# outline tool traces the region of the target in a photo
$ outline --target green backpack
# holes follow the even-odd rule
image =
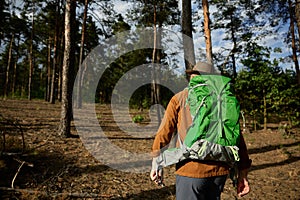
[[[158,168],[160,168],[174,164],[185,159],[208,160],[226,162],[228,165],[233,167],[236,162],[239,161],[238,150],[238,146],[240,139],[240,123],[239,125],[240,110],[239,103],[234,94],[231,84],[231,79],[227,77],[218,75],[199,75],[191,79],[188,86],[188,96],[186,100],[186,106],[189,105],[191,115],[193,121],[191,126],[187,129],[187,134],[183,142],[178,138],[180,143],[180,147],[163,150],[157,160]]]

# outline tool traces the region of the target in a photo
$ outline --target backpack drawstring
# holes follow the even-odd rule
[[[243,132],[247,131],[246,130],[246,126],[245,121],[244,112],[243,111],[239,112],[241,113],[243,120]]]

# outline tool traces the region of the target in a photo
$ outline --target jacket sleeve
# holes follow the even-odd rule
[[[157,132],[152,146],[152,156],[158,156],[160,152],[160,149],[169,144],[171,140],[173,134],[177,128],[178,116],[178,110],[179,110],[177,97],[176,99],[175,95],[170,101],[165,112],[163,119]]]
[[[242,133],[241,136],[239,146],[239,151],[240,161],[238,163],[238,169],[241,170],[247,169],[251,167],[252,160],[250,159],[249,158],[247,147]]]

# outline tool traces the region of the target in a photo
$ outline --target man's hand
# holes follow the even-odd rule
[[[150,177],[152,181],[158,185],[163,185],[163,169],[155,170],[152,169],[150,173]]]
[[[239,174],[237,186],[237,193],[239,197],[242,197],[246,195],[250,192],[250,188],[249,183],[247,178],[248,170],[244,170],[239,173]]]
[[[151,180],[155,182],[158,185],[162,185],[163,187],[163,170],[162,168],[158,168],[156,161],[157,158],[153,158],[152,163],[152,168],[150,172],[150,176]]]

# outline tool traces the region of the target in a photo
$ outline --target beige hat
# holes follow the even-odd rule
[[[205,62],[197,62],[195,66],[192,69],[186,70],[187,75],[188,74],[210,74],[215,73],[214,67],[210,64]]]

